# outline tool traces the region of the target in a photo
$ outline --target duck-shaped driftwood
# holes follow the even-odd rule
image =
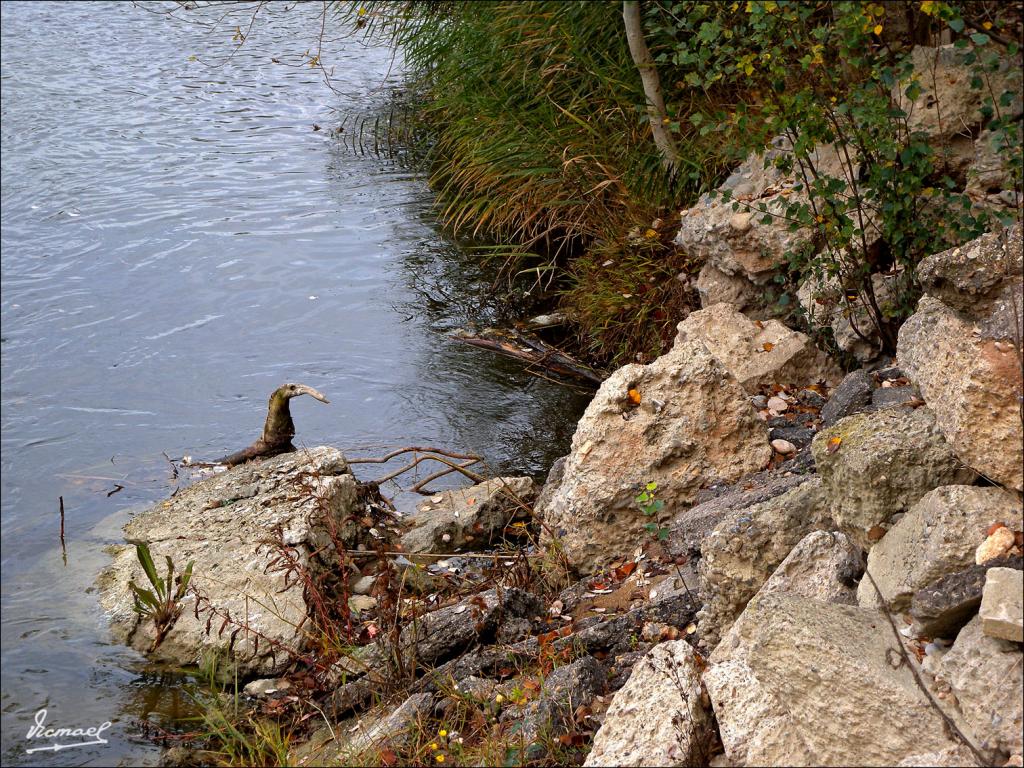
[[[219,459],[216,463],[234,466],[255,459],[263,458],[296,450],[291,442],[295,434],[295,426],[290,414],[289,403],[291,398],[302,395],[308,395],[324,403],[329,403],[328,399],[318,390],[303,384],[288,383],[281,386],[270,396],[267,416],[261,437],[250,447]]]

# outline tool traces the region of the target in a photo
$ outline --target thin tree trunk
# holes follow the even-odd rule
[[[667,129],[668,120],[658,73],[644,38],[641,23],[639,0],[623,0],[623,16],[626,34],[631,56],[639,71],[647,103],[647,111],[655,143],[662,156],[664,166],[674,173],[678,159],[677,149]]]

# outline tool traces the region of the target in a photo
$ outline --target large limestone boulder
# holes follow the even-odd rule
[[[764,153],[752,153],[718,189],[716,195],[704,195],[695,206],[681,212],[681,227],[675,242],[696,260],[710,265],[720,274],[739,278],[729,290],[739,298],[757,296],[757,286],[765,285],[785,262],[786,254],[807,245],[813,235],[809,227],[791,231],[785,211],[799,193],[794,190],[798,183],[795,173],[783,173],[774,163],[781,157],[791,153],[789,141],[779,136]],[[832,146],[815,150],[813,161],[820,174],[845,180],[844,161]],[[762,204],[770,215],[765,223],[765,213],[760,210]]]
[[[1024,663],[1020,644],[986,636],[983,632],[981,619],[977,616],[961,630],[952,648],[941,658],[936,676],[949,684],[958,701],[959,706],[979,746],[986,750],[997,750],[1002,758],[997,764],[1002,764],[1007,755],[1021,755],[1024,748],[1022,741],[1022,726],[1024,722],[1024,699],[1021,694],[1024,683]]]
[[[978,73],[964,61],[965,53],[951,44],[937,47],[916,46],[911,53],[913,70],[911,77],[920,87],[920,93],[912,100],[906,93],[909,82],[903,81],[893,86],[892,95],[895,105],[907,114],[907,127],[911,132],[922,131],[935,138],[950,139],[959,135],[969,136],[983,121],[982,107],[984,99],[990,98],[989,87],[997,100],[1006,90],[1014,94],[1010,106],[1002,105],[1005,114],[1011,117],[1021,112],[1021,84],[1020,63],[1004,59],[997,71],[985,74],[989,82],[987,87],[979,81],[979,87],[971,87]]]
[[[999,521],[1017,531],[1023,526],[1021,502],[1017,495],[998,488],[951,485],[937,488],[924,495],[869,552],[867,566],[884,599],[892,610],[901,611],[909,608],[915,592],[943,577],[974,565],[976,548],[984,541],[988,527]],[[863,579],[858,590],[858,600],[862,607],[879,607],[878,596],[868,579]]]
[[[1020,302],[1021,280],[1024,272],[1024,245],[1020,224],[1002,232],[986,234],[966,244],[928,256],[917,267],[916,274],[925,292],[944,303],[948,307],[973,319],[997,318],[1003,320],[1003,328],[985,328],[999,333],[998,338],[1014,338],[1012,300]]]
[[[861,766],[892,765],[921,754],[958,748],[946,733],[943,721],[923,696],[907,666],[899,664],[900,655],[885,616],[874,611],[777,594],[756,597],[711,656],[703,680],[711,698],[720,729],[727,765],[856,765]]]
[[[127,541],[148,543],[159,573],[165,574],[164,556],[171,556],[179,573],[190,559],[195,561],[190,587],[202,595],[198,619],[194,614],[196,598],[191,589],[182,602],[184,610],[160,646],[151,655],[152,659],[180,666],[196,666],[213,657],[221,659],[218,669],[226,674],[269,676],[283,671],[289,660],[285,649],[301,650],[307,640],[302,629],[309,616],[301,581],[280,566],[280,546],[286,547],[296,566],[314,575],[322,568],[320,559],[333,560],[332,527],[343,546],[354,546],[363,536],[362,526],[350,519],[356,503],[357,483],[340,452],[331,447],[318,447],[245,464],[200,481],[134,517],[124,528]],[[146,652],[155,637],[151,620],[141,621],[134,611],[128,581],[147,589],[149,585],[132,545],[112,546],[113,563],[98,578],[101,605],[108,615],[114,638]],[[206,619],[215,612],[209,633]],[[219,631],[227,616],[231,620]]]
[[[897,353],[899,365],[916,384],[927,402],[934,404],[938,426],[964,462],[991,479],[1017,490],[1024,490],[1024,436],[1020,415],[1020,399],[1024,391],[1019,344],[1024,335],[1024,303],[1021,280],[1021,229],[1018,225],[1007,233],[986,235],[966,245],[935,255],[922,262],[918,273],[927,291],[914,315],[900,329]]]
[[[703,707],[699,668],[695,652],[683,639],[658,644],[635,664],[627,682],[614,696],[601,727],[595,735],[593,746],[583,766],[686,766],[707,764],[711,739],[710,715]]]
[[[758,418],[740,384],[699,341],[677,341],[670,352],[646,366],[630,364],[613,373],[602,385],[578,425],[561,480],[539,512],[574,566],[587,573],[633,550],[649,535],[644,525],[664,522],[694,499],[702,486],[716,482],[730,482],[764,467],[771,457],[767,427]],[[636,494],[650,481],[658,482],[657,497],[666,503],[657,518],[647,517],[635,504]]]
[[[464,549],[487,548],[499,540],[503,530],[518,514],[527,512],[530,504],[537,494],[536,484],[529,477],[504,477],[492,479],[466,488],[443,492],[417,506],[417,513],[412,520],[413,527],[401,537],[402,550],[412,554],[425,552],[450,553]]]
[[[760,595],[776,593],[800,596],[823,602],[856,605],[856,585],[863,573],[864,567],[862,551],[841,532],[820,530],[810,533],[799,542],[759,590]]]
[[[818,434],[812,444],[814,459],[830,497],[831,513],[837,527],[862,548],[869,549],[892,525],[896,516],[907,511],[923,495],[936,487],[971,482],[975,476],[971,470],[962,466],[937,428],[935,416],[928,408],[887,409],[850,416]]]
[[[826,354],[816,348],[812,340],[805,334],[791,330],[777,320],[753,321],[728,304],[721,303],[692,313],[678,325],[678,340],[694,339],[703,342],[714,356],[718,358],[748,392],[756,394],[762,386],[778,383],[805,385],[823,382],[835,384],[843,377],[840,369]]]
[[[815,529],[827,527],[828,499],[820,479],[815,476],[805,481],[795,488],[767,501],[734,511],[719,523],[701,545],[701,558],[699,563],[700,589],[704,607],[700,615],[701,640],[709,647],[713,647],[750,600],[806,534]]]

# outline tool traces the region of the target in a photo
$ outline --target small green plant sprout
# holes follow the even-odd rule
[[[143,618],[152,618],[155,628],[155,637],[150,649],[150,653],[160,645],[182,612],[181,600],[185,594],[192,575],[194,561],[189,561],[181,575],[175,578],[173,561],[170,556],[166,556],[167,574],[164,579],[159,578],[148,544],[138,542],[136,549],[138,559],[153,589],[143,589],[132,580],[128,582],[133,594],[133,610]]]
[[[656,481],[649,481],[642,492],[636,496],[635,501],[643,513],[649,517],[655,517],[664,507],[664,501],[656,498],[656,493],[658,485]],[[654,520],[645,524],[644,529],[663,542],[668,536],[668,528],[660,527]]]

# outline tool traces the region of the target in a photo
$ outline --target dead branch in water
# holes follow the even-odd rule
[[[405,453],[426,454],[416,457],[406,465],[371,482],[379,485],[395,478],[414,468],[422,462],[430,460],[446,465],[446,469],[436,471],[412,486],[411,491],[427,495],[432,492],[424,489],[430,482],[457,471],[477,483],[485,479],[467,468],[483,459],[479,456],[468,454],[461,454],[432,447],[412,446],[394,450],[382,457],[357,458],[348,460],[349,464],[366,463],[383,464]],[[451,459],[464,460],[457,463]]]
[[[599,373],[576,361],[566,353],[536,338],[524,333],[494,329],[486,329],[475,334],[467,331],[457,331],[451,338],[466,344],[491,351],[529,364],[528,373],[536,373],[529,368],[540,368],[560,375],[582,380],[594,386],[599,386],[603,380]]]

